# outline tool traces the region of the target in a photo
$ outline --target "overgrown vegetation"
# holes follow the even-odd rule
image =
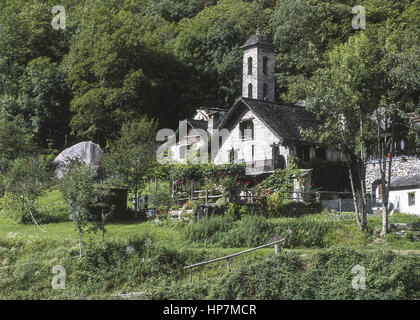
[[[358,299],[420,299],[420,258],[416,256],[398,256],[388,251],[379,251],[363,253],[347,248],[337,248],[319,252],[308,258],[302,258],[295,254],[285,253],[245,266],[210,281],[201,281],[194,284],[185,284],[177,287],[173,285],[153,290],[152,298],[159,299],[171,299],[177,297],[177,299],[225,299],[229,300],[240,299],[289,300]],[[355,265],[365,266],[366,272],[366,290],[354,290],[351,285],[354,275],[351,271]]]
[[[368,218],[369,234],[361,233],[353,222],[354,214],[325,213],[297,218],[278,218],[268,219],[247,214],[238,217],[233,214],[215,216],[200,223],[191,223],[180,220],[167,220],[160,224],[149,222],[109,222],[107,239],[103,243],[99,234],[85,234],[83,257],[79,257],[78,241],[73,222],[55,223],[43,225],[47,233],[40,232],[35,226],[18,224],[9,220],[0,220],[0,266],[13,266],[0,271],[0,298],[8,299],[117,299],[117,293],[144,292],[142,298],[195,299],[219,298],[270,299],[417,299],[419,288],[419,257],[415,255],[420,249],[418,241],[393,235],[377,242],[381,223],[380,218]],[[283,245],[281,256],[275,258],[272,248],[263,249],[231,259],[232,273],[226,274],[226,265],[222,262],[194,269],[193,284],[188,284],[188,273],[183,270],[183,266],[219,257],[272,240],[279,235],[286,235],[287,239]],[[366,290],[354,290],[351,286],[352,275],[351,270],[355,264],[365,266],[367,275]],[[51,268],[55,265],[64,265],[67,275],[65,290],[51,290],[52,273]],[[419,217],[406,215],[392,215],[391,222],[419,223]],[[398,253],[390,253],[390,248]]]

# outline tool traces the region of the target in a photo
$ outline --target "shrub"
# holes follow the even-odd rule
[[[323,209],[321,204],[320,203],[312,202],[305,202],[303,201],[297,202],[293,200],[289,200],[284,202],[282,207],[281,210],[281,215],[283,216],[292,217],[303,216],[301,215],[320,213]]]
[[[151,238],[146,237],[141,239],[134,239],[127,242],[109,242],[93,244],[89,244],[86,248],[83,258],[79,259],[77,267],[78,270],[75,276],[77,284],[90,292],[94,291],[107,290],[118,287],[130,287],[151,278],[174,277],[180,277],[183,273],[183,264],[186,257],[171,248],[163,246],[156,246]],[[129,280],[132,283],[125,283]]]
[[[225,211],[227,207],[228,203],[226,198],[224,197],[220,197],[215,203],[215,207],[214,212],[217,214],[223,214]]]
[[[292,248],[297,247],[326,247],[325,239],[327,234],[333,226],[334,223],[316,219],[311,219],[308,217],[302,217],[300,218],[281,220],[274,222],[274,234],[283,235],[287,235],[285,242],[283,244],[284,247]]]
[[[198,223],[189,225],[185,228],[187,237],[196,242],[206,241],[207,242],[227,247],[232,247],[257,246],[266,243],[272,238],[277,238],[281,236],[287,236],[283,246],[288,248],[301,247],[325,247],[327,244],[327,235],[334,225],[334,221],[326,221],[323,219],[308,217],[293,218],[271,221],[260,215],[242,215],[240,220],[236,220],[237,216],[232,213],[221,216],[213,216]],[[238,207],[239,211],[247,207]],[[235,207],[231,206],[233,212]]]
[[[266,243],[273,230],[271,223],[267,221],[264,217],[260,216],[256,216],[244,215],[242,219],[236,222],[233,228],[224,233],[219,233],[215,239],[220,245],[228,247],[253,247],[261,245]]]
[[[223,216],[211,216],[202,220],[201,222],[189,225],[185,228],[188,239],[195,241],[203,241],[212,240],[210,239],[215,233],[220,232],[227,231],[231,226],[234,220],[232,216],[225,215]]]
[[[336,248],[324,250],[305,260],[295,255],[286,253],[249,265],[245,265],[238,270],[221,276],[210,289],[208,298],[213,299],[273,299],[277,300],[292,299],[413,299],[419,298],[420,288],[420,258],[415,256],[404,257],[395,255],[391,252],[378,251],[361,253],[349,248]],[[356,265],[360,265],[366,268],[366,290],[355,290],[352,286],[352,280],[356,275],[350,271]]]
[[[160,211],[168,211],[171,207],[173,204],[170,187],[169,184],[165,183],[161,183],[156,185],[154,184],[149,185],[148,191],[149,200],[148,200],[151,206],[152,207],[157,209]]]
[[[63,207],[60,207],[56,208],[53,207],[49,208],[41,208],[38,210],[33,211],[33,215],[37,223],[41,224],[54,223],[70,221],[70,219],[68,215],[67,208]],[[23,215],[21,222],[24,224],[33,224],[33,220],[32,219],[29,215],[25,215],[24,217]]]
[[[267,197],[267,210],[268,216],[273,216],[281,215],[283,212],[283,200],[280,194],[281,193],[275,193],[273,194],[269,194]]]

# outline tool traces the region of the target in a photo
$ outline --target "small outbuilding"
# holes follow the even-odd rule
[[[420,174],[416,175],[410,175],[395,177],[391,182],[389,198],[391,206],[395,212],[408,213],[420,215]]]

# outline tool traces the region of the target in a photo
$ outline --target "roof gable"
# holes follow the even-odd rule
[[[299,130],[299,126],[304,129],[315,128],[317,127],[317,119],[303,107],[294,105],[281,105],[275,103],[240,97],[235,103],[218,128],[229,128],[241,114],[244,108],[250,110],[257,117],[278,137],[280,141],[299,141],[304,142]]]
[[[420,174],[416,175],[413,175],[399,176],[392,179],[390,189],[405,189],[420,188]]]

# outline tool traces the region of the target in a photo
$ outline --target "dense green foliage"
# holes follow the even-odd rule
[[[4,201],[10,213],[10,216],[19,222],[26,222],[34,220],[34,215],[37,210],[37,206],[36,202],[39,197],[43,195],[45,191],[51,184],[52,169],[51,162],[51,158],[47,156],[38,156],[40,157],[28,156],[30,157],[21,158],[14,160],[11,165],[8,172],[4,176],[5,185],[7,192]]]
[[[22,126],[40,146],[62,149],[65,145],[81,139],[90,139],[104,146],[111,139],[117,138],[120,127],[128,120],[146,115],[159,121],[161,127],[176,127],[178,120],[191,115],[197,107],[230,107],[241,91],[241,75],[242,55],[240,47],[258,27],[274,41],[276,59],[277,93],[279,99],[293,102],[303,98],[306,84],[318,70],[326,65],[329,53],[359,31],[351,28],[351,8],[360,3],[352,0],[319,1],[311,0],[184,0],[106,1],[84,0],[64,0],[59,3],[66,9],[66,30],[54,30],[51,25],[53,1],[6,0],[0,5],[0,113],[9,120],[19,115],[22,119]],[[364,0],[367,17],[367,31],[380,37],[388,35],[390,29],[400,40],[400,54],[393,57],[397,62],[417,54],[408,50],[418,37],[419,13],[419,0],[392,1]],[[399,88],[417,88],[416,73],[408,63],[397,68],[390,76]],[[401,32],[410,36],[398,37]]]
[[[308,204],[284,203],[277,195],[253,209],[227,202],[246,187],[257,185],[257,181],[245,180],[242,166],[163,166],[152,172],[156,130],[160,127],[177,127],[178,120],[191,116],[198,107],[229,107],[241,93],[242,61],[241,45],[259,28],[274,42],[277,85],[276,92],[278,101],[295,102],[309,96],[310,108],[324,121],[316,140],[357,157],[375,146],[367,139],[375,128],[372,113],[379,107],[390,107],[390,113],[374,115],[407,122],[406,114],[419,108],[419,52],[420,0],[368,0],[363,3],[367,12],[367,31],[356,30],[351,27],[351,8],[359,3],[355,0],[142,0],[61,0],[68,17],[66,30],[55,30],[51,27],[53,0],[5,0],[0,3],[0,194],[7,193],[0,203],[2,216],[11,217],[6,199],[23,204],[19,214],[33,208],[47,186],[46,163],[33,155],[37,149],[61,149],[83,139],[89,139],[109,149],[103,163],[115,182],[128,187],[137,196],[148,180],[165,178],[188,188],[213,186],[225,196],[218,201],[223,215],[210,216],[197,223],[166,220],[160,224],[134,222],[109,225],[111,242],[94,243],[95,235],[85,234],[85,255],[77,247],[77,238],[91,229],[104,228],[91,215],[92,199],[103,198],[90,169],[81,166],[66,172],[61,188],[65,202],[57,204],[55,199],[38,203],[43,215],[34,214],[40,223],[67,220],[70,212],[74,221],[42,225],[49,232],[41,233],[35,226],[17,225],[5,219],[0,225],[0,265],[13,267],[2,269],[0,277],[0,298],[21,299],[104,297],[114,298],[117,292],[146,291],[145,298],[282,299],[419,299],[419,260],[418,256],[368,250],[375,247],[419,249],[412,236],[402,239],[395,234],[379,239],[379,219],[366,218],[366,233],[360,233],[352,221],[354,214],[298,216],[320,210]],[[182,266],[235,252],[239,248],[256,246],[284,236],[284,248],[310,251],[306,257],[284,252],[278,257],[267,257],[268,249],[256,258],[238,257],[239,267],[229,274],[221,275],[219,266],[206,267],[198,276],[208,281],[188,284]],[[51,266],[55,264],[65,264],[68,277],[66,290],[51,291]],[[291,172],[278,171],[262,186],[280,191],[292,186]],[[366,266],[367,290],[351,289],[351,268],[357,264]],[[169,185],[151,200],[157,206],[168,208]],[[342,113],[349,119],[347,128],[357,128],[340,140]],[[338,245],[355,246],[359,250],[330,248]],[[159,233],[159,240],[149,233],[149,229]],[[133,234],[142,236],[127,240]]]
[[[378,251],[371,253],[362,253],[351,249],[337,248],[319,252],[308,259],[304,259],[293,254],[284,253],[246,266],[211,281],[202,281],[192,284],[186,284],[180,287],[170,286],[159,289],[154,293],[153,298],[165,299],[169,298],[186,299],[219,299],[223,300],[248,299],[281,300],[364,299],[418,299],[420,292],[419,274],[420,258],[415,256],[403,257],[384,251]],[[351,271],[355,265],[365,266],[366,272],[366,290],[353,290],[351,283],[355,275]]]
[[[156,164],[155,158],[157,146],[155,140],[157,125],[154,120],[149,120],[146,115],[137,120],[132,120],[123,124],[120,131],[118,139],[109,142],[107,153],[101,159],[109,180],[113,183],[129,189],[133,194],[135,198],[135,211],[138,212],[138,203],[137,203],[139,192],[145,185],[147,180],[151,174],[152,169]]]
[[[252,247],[260,245],[274,239],[286,237],[284,244],[286,248],[303,247],[323,247],[328,245],[327,234],[333,230],[336,225],[334,220],[328,220],[310,217],[290,218],[283,220],[276,221],[268,220],[262,216],[256,215],[245,215],[237,220],[233,215],[226,215],[224,216],[213,216],[203,220],[198,223],[187,225],[185,231],[188,238],[199,243],[202,242],[216,244],[226,247]]]

